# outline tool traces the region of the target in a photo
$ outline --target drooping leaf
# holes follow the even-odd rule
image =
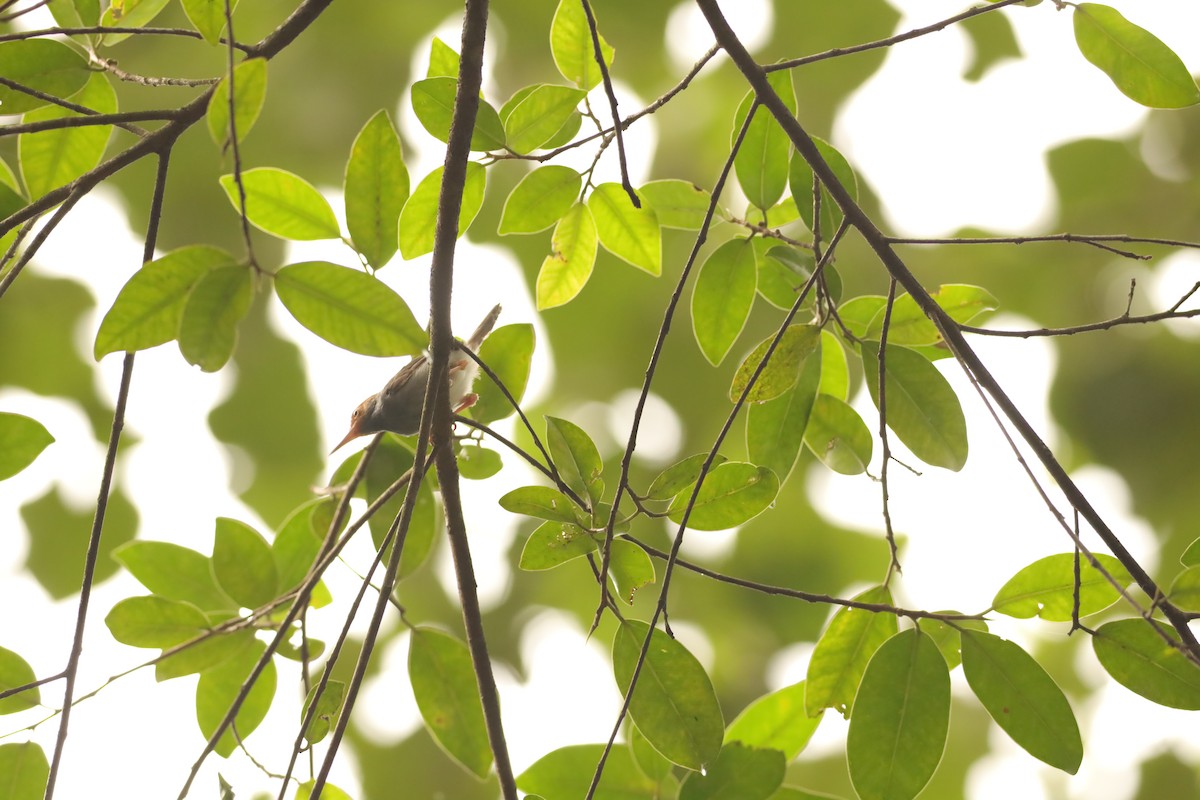
[[[783,484],[793,469],[804,443],[805,434],[817,395],[821,374],[822,352],[818,350],[804,361],[797,383],[778,397],[766,402],[750,405],[747,410],[746,427],[747,452],[751,462],[771,469]]]
[[[479,356],[503,383],[517,402],[521,401],[528,381],[535,344],[535,335],[533,326],[527,323],[504,326],[493,331],[485,340],[480,348]],[[489,376],[481,374],[474,387],[479,399],[470,409],[471,417],[486,424],[506,417],[515,412],[513,406]]]
[[[598,238],[595,219],[589,207],[582,203],[575,203],[559,221],[553,234],[551,244],[552,252],[544,259],[537,278],[536,289],[538,310],[544,310],[566,304],[577,295],[590,278],[596,258]]]
[[[647,623],[627,619],[618,627],[613,646],[613,665],[618,687],[623,693],[628,692],[636,664],[646,636],[651,635],[651,642],[629,705],[630,718],[656,750],[675,763],[693,770],[705,769],[714,763],[721,749],[724,725],[720,708],[711,683],[702,666],[684,646],[658,629],[651,632]]]
[[[814,324],[790,325],[772,353],[771,359],[763,369],[747,397],[747,403],[762,403],[779,397],[796,385],[803,364],[820,343],[820,328]],[[729,392],[731,402],[737,402],[775,339],[773,335],[760,342],[750,354],[743,360],[735,374]]]
[[[491,768],[492,758],[474,671],[467,645],[451,635],[432,628],[420,627],[411,631],[408,670],[417,704],[427,728],[441,747],[453,758],[478,777],[485,778]]]
[[[601,82],[602,77],[586,15],[581,4],[572,0],[560,0],[551,23],[550,38],[551,51],[556,66],[562,76],[587,92]],[[615,50],[599,35],[601,54],[606,66],[611,66]]]
[[[211,559],[195,550],[170,542],[135,540],[122,545],[113,552],[113,557],[133,575],[149,591],[164,598],[189,603],[204,611],[234,610],[238,607],[218,586],[213,575]]]
[[[18,138],[19,161],[24,182],[31,199],[37,199],[51,190],[69,183],[98,165],[103,156],[112,131],[112,125],[89,125],[21,134]],[[101,113],[113,113],[117,111],[117,96],[105,73],[96,72],[79,92],[72,96],[71,101]],[[56,105],[50,105],[27,112],[22,119],[26,123],[58,119],[78,118],[82,115]],[[0,105],[0,112],[5,112],[6,108]]]
[[[511,512],[559,522],[576,523],[576,507],[566,495],[553,488],[539,486],[527,486],[512,490],[499,499],[500,506]]]
[[[576,171],[568,167],[550,164],[537,168],[525,175],[509,195],[505,202],[498,230],[501,235],[538,232],[556,223],[568,213],[579,194],[583,177]]]
[[[226,26],[226,3],[222,0],[182,0],[182,5],[186,15],[196,29],[208,43],[214,45],[218,44],[222,33]],[[229,5],[231,13],[236,7],[238,0],[232,0]]]
[[[192,289],[207,273],[216,268],[237,266],[231,255],[220,249],[204,245],[193,245],[175,250],[145,265],[130,278],[103,319],[97,333],[93,352],[97,360],[111,352],[143,350],[171,341],[178,336],[185,305]]]
[[[879,647],[897,632],[898,626],[894,615],[847,607],[837,612],[818,641],[811,658],[806,679],[805,709],[808,716],[817,716],[824,708],[834,708],[846,717],[850,717],[860,681],[869,661]],[[880,586],[861,593],[852,599],[865,603],[892,605],[892,597],[888,588]]]
[[[660,754],[653,747],[635,725],[627,725],[629,748],[638,769],[646,776],[660,782],[671,776],[674,765]]]
[[[44,38],[0,42],[0,74],[12,81],[55,97],[66,98],[76,93],[87,83],[91,74],[83,57],[74,49],[58,41]],[[0,85],[0,108],[5,115],[21,114],[48,104],[43,99]]]
[[[36,682],[36,674],[27,661],[14,651],[0,646],[0,693]],[[0,715],[15,713],[37,706],[40,702],[40,689],[35,686],[18,693],[0,699]],[[4,785],[0,778],[0,786]]]
[[[347,227],[355,247],[373,268],[378,269],[387,264],[397,251],[397,225],[403,207],[409,196],[409,176],[403,160],[401,141],[386,111],[381,110],[371,117],[355,139],[346,167],[344,184],[345,204]]]
[[[252,647],[254,642],[254,634],[249,629],[211,635],[194,643],[183,649],[160,659],[155,664],[155,681],[162,682],[187,675],[196,674],[212,669],[237,656],[242,650]]]
[[[247,267],[237,265],[216,267],[204,273],[192,288],[184,303],[179,326],[179,346],[185,360],[207,372],[219,370],[232,356],[237,336],[237,325],[248,312],[253,298],[252,274]]]
[[[528,153],[540,147],[559,131],[586,95],[585,91],[574,88],[549,84],[541,84],[536,86],[520,100],[502,120],[509,148],[518,153]]]
[[[267,233],[282,239],[301,240],[315,240],[339,238],[341,234],[334,212],[328,202],[315,187],[299,176],[278,168],[262,167],[242,171],[241,181],[246,194],[245,213],[250,223]],[[220,176],[220,183],[236,210],[241,208],[240,194],[234,174]]]
[[[311,745],[322,741],[329,732],[341,709],[345,693],[346,685],[343,681],[330,680],[327,684],[324,691],[319,697],[314,696],[319,686],[314,686],[306,699],[301,719],[306,717],[315,700],[316,708],[311,722],[304,732],[304,738]]]
[[[785,776],[786,762],[783,753],[776,749],[761,749],[738,742],[727,742],[722,748],[715,764],[703,774],[691,773],[683,783],[679,796],[681,800],[767,800],[782,783]]]
[[[885,353],[887,371],[886,388],[886,410],[888,426],[917,457],[931,465],[957,471],[965,465],[968,449],[965,418],[957,396],[941,373],[926,359],[909,349],[888,344]],[[879,348],[877,342],[865,341],[861,345],[865,375],[873,401],[879,405]]]
[[[889,344],[917,347],[937,344],[943,339],[933,322],[928,319],[910,294],[905,293],[896,298],[891,313],[887,338]],[[1000,304],[987,290],[980,287],[962,284],[944,284],[930,295],[955,321],[965,324],[985,313],[996,309]],[[872,320],[863,338],[880,340],[885,313],[882,308]]]
[[[1200,537],[1191,543],[1180,557],[1180,562],[1185,566],[1193,566],[1200,565]]]
[[[196,690],[196,707],[197,721],[202,734],[206,739],[212,735],[231,707],[265,648],[262,642],[255,641],[223,663],[201,674]],[[277,688],[277,675],[274,661],[268,661],[241,706],[231,727],[236,726],[237,739],[228,727],[214,749],[219,756],[228,757],[236,748],[238,739],[244,741],[259,725],[270,709]]]
[[[168,4],[171,0],[124,0],[110,4],[101,17],[101,25],[107,27],[127,27],[140,28],[149,24]],[[112,33],[104,36],[103,41],[104,46],[112,46],[125,40],[132,34],[124,33]]]
[[[664,470],[656,477],[647,491],[646,498],[653,500],[668,500],[673,498],[685,489],[695,483],[699,476],[703,464],[708,457],[708,453],[699,453],[685,458]],[[727,460],[723,455],[716,454],[711,466],[716,467]]]
[[[438,532],[436,503],[432,495],[431,481],[423,480],[418,490],[418,495],[404,544],[400,565],[400,576],[404,578],[413,573],[426,559],[432,550]],[[410,446],[389,435],[381,443],[368,467],[364,487],[368,502],[374,503],[392,484],[413,466],[415,454]],[[391,523],[401,511],[408,489],[393,495],[370,521],[372,540],[377,549],[382,547]]]
[[[976,631],[987,632],[988,628],[986,621],[974,619],[965,619],[955,620],[953,625],[938,619],[922,620],[921,628],[935,643],[947,662],[948,668],[952,670],[959,666],[962,660],[961,649],[961,637],[960,630],[964,628]],[[961,612],[949,610],[938,613],[957,614]]]
[[[1094,651],[1102,666],[1118,683],[1149,700],[1163,706],[1191,710],[1200,710],[1200,669],[1172,644],[1179,642],[1178,634],[1167,626],[1157,622],[1153,625],[1140,617],[1109,622],[1097,628],[1092,638]]]
[[[1030,618],[1036,616],[1048,621],[1071,621],[1075,595],[1074,556],[1071,552],[1042,558],[1021,569],[1002,587],[993,600],[993,608],[998,612],[1017,618]],[[1119,592],[1086,558],[1080,556],[1079,613],[1081,617],[1096,613],[1110,606],[1120,598]],[[1097,561],[1123,588],[1129,586],[1133,578],[1117,559],[1105,554],[1095,554]]]
[[[820,393],[828,395],[843,401],[847,401],[849,396],[849,381],[848,360],[844,349],[836,335],[823,328],[822,332]]]
[[[877,295],[864,295],[850,299],[838,306],[838,315],[844,325],[852,335],[859,339],[866,338],[866,331],[870,324],[886,304],[886,297]]]
[[[458,462],[460,473],[463,478],[471,480],[484,480],[493,476],[501,470],[503,463],[500,454],[493,450],[478,446],[462,446],[458,453]]]
[[[56,440],[39,421],[16,413],[0,412],[0,481],[11,477],[29,466],[45,448]]]
[[[525,570],[536,571],[550,569],[597,550],[597,545],[591,534],[574,523],[555,521],[547,521],[534,530],[527,540],[519,560],[519,567]]]
[[[426,334],[402,298],[380,280],[361,271],[321,261],[312,261],[287,266],[276,272],[274,282],[277,294],[288,311],[305,327],[330,343],[356,353],[377,356],[418,355],[427,344]]]
[[[587,433],[570,421],[546,415],[547,445],[552,459],[563,481],[581,498],[588,502],[593,509],[602,499],[604,485],[601,476],[603,463],[595,444]]]
[[[350,794],[333,784],[326,782],[324,785],[320,796],[322,800],[356,800]],[[311,800],[312,792],[315,787],[315,780],[310,780],[298,785],[296,791],[295,800]]]
[[[21,742],[0,744],[0,792],[10,800],[40,800],[44,795],[48,780],[50,768],[49,762],[41,745],[35,742]]]
[[[1194,612],[1200,610],[1200,567],[1189,567],[1181,572],[1173,581],[1167,596],[1169,601],[1185,611]]]
[[[758,293],[776,308],[789,309],[796,303],[801,291],[811,276],[815,264],[812,252],[787,245],[767,246],[759,243],[760,251],[757,263],[758,273]],[[813,303],[815,292],[810,291],[805,301],[806,308]],[[755,242],[767,243],[771,240],[759,237]]]
[[[687,526],[695,530],[724,530],[743,524],[764,511],[774,501],[779,489],[779,479],[770,469],[743,462],[727,462],[713,467],[706,476],[693,505],[691,501],[691,492],[680,493],[670,505],[668,515],[673,522],[681,523],[690,503],[692,504]]]
[[[705,260],[696,279],[691,305],[693,330],[701,351],[709,362],[715,366],[721,363],[741,332],[753,305],[757,282],[756,258],[754,247],[746,239],[733,239],[723,244]]]
[[[728,727],[725,733],[725,743],[740,742],[752,747],[774,749],[782,752],[787,762],[793,761],[808,743],[822,719],[823,711],[811,717],[805,712],[806,683],[802,681],[758,698],[743,710]]]
[[[611,542],[610,563],[610,575],[616,588],[618,597],[627,604],[632,605],[636,592],[645,586],[655,582],[656,574],[650,557],[642,548],[629,541],[618,539]]]
[[[406,261],[431,252],[434,246],[438,204],[444,167],[438,167],[422,179],[405,204],[398,223],[398,242],[401,255]],[[486,181],[485,169],[478,163],[468,162],[457,232],[460,237],[466,232],[482,205]]]
[[[447,142],[452,118],[457,87],[457,77],[442,77],[438,76],[418,81],[411,87],[411,105],[416,116],[426,130],[439,141]],[[505,145],[505,132],[498,113],[489,103],[480,99],[470,146],[474,151],[486,151],[503,149]]]
[[[814,230],[814,201],[813,184],[814,174],[811,167],[798,151],[791,158],[788,176],[789,188],[802,220],[810,230]],[[832,170],[835,176],[856,201],[858,198],[856,175],[844,156],[830,144],[819,138],[813,137],[819,153]],[[843,215],[825,186],[821,188],[821,237],[826,242],[832,237],[841,221]]]
[[[265,100],[267,88],[267,60],[263,58],[250,58],[236,66],[233,73],[234,97],[234,125],[239,143],[244,139],[257,120]],[[207,126],[211,137],[216,144],[223,148],[231,141],[229,81],[227,76],[222,78],[211,96],[207,113]]]
[[[581,798],[586,795],[597,765],[605,748],[604,744],[584,744],[561,747],[541,757],[516,778],[516,784],[528,800],[536,795],[547,798]],[[655,800],[661,797],[659,783],[639,770],[628,750],[618,747],[610,752],[595,795],[596,800]]]
[[[153,595],[130,597],[120,601],[111,609],[104,621],[116,640],[131,646],[149,648],[168,648],[196,637],[205,632],[209,627],[207,618],[200,610],[191,604]]]
[[[930,779],[942,757],[947,737],[950,707],[950,681],[946,662],[931,639],[915,628],[894,635],[879,648],[868,665],[856,698],[848,732],[846,749],[851,781],[862,800],[909,800],[917,795]]]
[[[822,393],[817,395],[804,434],[805,445],[830,469],[841,474],[856,475],[866,471],[873,453],[873,440],[871,432],[856,410],[840,399]]]
[[[750,203],[760,209],[769,209],[779,200],[788,184],[788,165],[791,148],[790,139],[766,107],[757,108],[734,162],[738,181]],[[795,102],[790,70],[782,70],[769,73],[768,81],[790,111],[795,114]],[[754,92],[750,92],[743,99],[736,112],[731,133],[731,143],[735,141],[755,100]]]
[[[607,250],[628,263],[654,276],[660,275],[662,267],[661,230],[654,209],[642,200],[640,208],[634,206],[623,187],[616,183],[603,183],[593,189],[586,202],[594,220],[599,241]]]
[[[711,200],[711,194],[693,183],[677,179],[665,179],[648,182],[638,189],[639,196],[655,211],[659,224],[663,227],[687,230],[699,230],[703,225]]]
[[[276,597],[278,580],[275,561],[270,547],[260,533],[244,523],[229,518],[217,517],[212,563],[214,574],[222,590],[241,606],[253,609],[263,605]]]
[[[1200,102],[1200,91],[1185,64],[1171,49],[1153,34],[1125,19],[1119,11],[1108,6],[1092,3],[1082,3],[1075,6],[1073,21],[1077,45],[1086,59],[1106,73],[1119,90],[1136,102],[1152,108],[1181,108]]]
[[[964,674],[972,690],[999,726],[1018,744],[1033,756],[1070,774],[1077,773],[1083,754],[1083,746],[1075,716],[1063,692],[1039,664],[1016,644],[989,633],[969,631],[962,632],[962,654]]]

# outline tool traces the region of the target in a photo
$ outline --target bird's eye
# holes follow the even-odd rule
[[[362,413],[361,408],[358,408],[353,411],[352,416],[352,420],[357,419],[361,416]]]

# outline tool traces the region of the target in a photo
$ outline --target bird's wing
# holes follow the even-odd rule
[[[381,393],[386,398],[395,395],[404,385],[410,381],[415,373],[427,364],[428,358],[424,355],[420,355],[415,357],[398,372],[385,386]]]

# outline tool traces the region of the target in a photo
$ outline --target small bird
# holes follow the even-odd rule
[[[333,452],[357,437],[387,431],[409,436],[418,432],[423,404],[430,371],[429,359],[426,354],[414,358],[399,371],[380,392],[364,400],[352,413],[350,430]],[[456,342],[450,353],[449,366],[450,385],[448,394],[454,413],[458,413],[474,404],[478,398],[471,390],[478,368],[477,364],[465,354]],[[477,351],[495,323],[501,311],[501,305],[496,305],[481,322],[466,343],[473,352]]]

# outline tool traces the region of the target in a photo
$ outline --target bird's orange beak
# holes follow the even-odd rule
[[[330,453],[331,455],[343,446],[362,435],[359,429],[360,427],[358,419],[355,419],[352,423],[350,430],[344,438]]]

